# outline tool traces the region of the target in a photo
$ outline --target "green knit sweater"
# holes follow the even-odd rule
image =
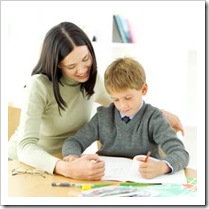
[[[25,101],[21,111],[20,125],[15,133],[11,138],[9,142],[9,158],[17,159],[29,165],[46,171],[52,174],[58,158],[51,155],[60,154],[61,157],[61,150],[64,140],[70,136],[74,135],[78,130],[90,120],[91,115],[94,102],[107,106],[111,101],[104,88],[102,78],[98,76],[95,88],[95,93],[89,100],[83,97],[83,95],[80,90],[80,83],[74,81],[65,77],[60,78],[63,85],[60,85],[60,91],[63,98],[68,106],[65,111],[61,110],[61,116],[59,113],[57,104],[54,95],[51,81],[44,75],[34,75],[27,84],[26,89]]]

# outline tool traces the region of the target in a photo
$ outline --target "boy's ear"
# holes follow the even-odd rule
[[[146,82],[144,85],[143,83],[142,90],[142,95],[146,95],[148,90],[148,86]]]

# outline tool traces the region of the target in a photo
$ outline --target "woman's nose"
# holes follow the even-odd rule
[[[77,73],[82,74],[84,71],[84,67],[82,66],[78,66]]]

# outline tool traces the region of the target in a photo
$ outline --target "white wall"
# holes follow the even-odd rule
[[[62,21],[70,21],[74,22],[87,31],[89,35],[96,34],[99,43],[103,43],[99,49],[96,49],[99,68],[103,72],[113,57],[123,55],[127,50],[129,54],[134,54],[144,67],[147,73],[147,79],[149,87],[149,92],[145,99],[149,102],[159,107],[170,111],[178,115],[184,124],[191,126],[197,126],[197,72],[201,71],[201,77],[204,73],[204,13],[202,4],[192,1],[178,2],[154,1],[141,2],[135,1],[131,2],[84,2],[80,1],[48,2],[37,1],[31,2],[15,2],[2,2],[2,11],[6,41],[5,48],[3,48],[4,57],[7,61],[2,70],[6,72],[7,80],[11,80],[6,85],[9,92],[8,99],[13,104],[20,105],[21,101],[21,90],[37,61],[43,38],[48,30],[56,24]],[[112,14],[124,14],[129,18],[132,23],[135,35],[136,42],[136,46],[132,48],[119,50],[114,49],[112,57],[106,58],[111,55],[112,25]]]

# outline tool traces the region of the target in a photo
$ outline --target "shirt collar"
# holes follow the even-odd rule
[[[60,80],[62,82],[60,83],[71,86],[76,86],[81,84],[79,82],[69,78],[64,75],[63,74]]]
[[[139,112],[143,105],[144,101],[142,101],[141,105],[136,113],[128,117],[131,119],[133,119],[134,116]],[[119,112],[122,119],[124,116],[125,116],[122,112]]]

